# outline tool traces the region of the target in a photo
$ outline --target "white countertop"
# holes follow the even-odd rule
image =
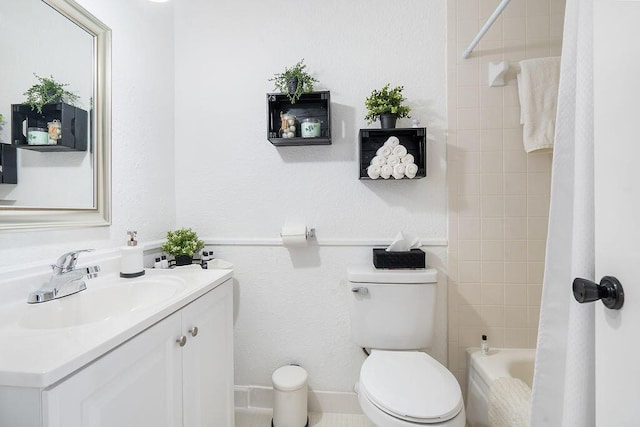
[[[188,304],[232,277],[232,270],[209,270],[180,268],[171,270],[146,270],[146,275],[136,279],[122,279],[115,273],[103,275],[91,280],[86,280],[87,290],[61,299],[38,304],[27,304],[26,300],[29,290],[24,290],[24,299],[5,298],[0,294],[0,375],[0,386],[10,386],[46,388]],[[50,304],[46,310],[55,310],[56,305],[74,303],[72,299],[82,297],[83,293],[102,290],[110,286],[135,285],[137,280],[144,280],[148,286],[153,286],[153,280],[180,283],[175,293],[154,304],[130,311],[119,312],[114,316],[81,325],[74,325],[54,329],[26,327],[20,321],[44,304]]]

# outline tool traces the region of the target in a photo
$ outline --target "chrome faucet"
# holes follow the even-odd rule
[[[96,277],[101,269],[98,265],[80,269],[75,268],[79,253],[92,251],[92,249],[85,249],[68,252],[59,257],[55,264],[51,266],[53,270],[51,277],[40,289],[29,294],[27,303],[39,303],[48,301],[66,296],[82,291],[86,289],[86,285],[83,279],[85,275],[90,279]]]

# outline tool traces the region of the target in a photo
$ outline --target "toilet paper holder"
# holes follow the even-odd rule
[[[306,228],[305,226],[304,232],[301,228],[298,232],[288,233],[283,233],[284,227],[282,228],[280,232],[280,236],[281,238],[287,236],[287,237],[296,236],[300,236],[304,235],[305,236],[307,240],[313,238],[315,238],[316,234],[316,229],[314,228]]]

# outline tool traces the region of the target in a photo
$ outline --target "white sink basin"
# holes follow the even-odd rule
[[[0,276],[0,341],[12,344],[3,347],[0,353],[0,389],[4,386],[46,388],[185,306],[232,277],[232,270],[175,269],[169,270],[146,270],[146,275],[133,279],[122,279],[118,274],[119,263],[106,261],[104,271],[98,278],[86,281],[87,289],[78,293],[43,303],[27,304],[27,295],[36,288],[34,284],[44,283],[51,273],[45,269],[36,276],[17,276],[3,283]]]
[[[18,321],[19,326],[26,329],[55,329],[73,327],[103,321],[149,307],[171,298],[185,288],[185,282],[179,278],[169,277],[155,277],[151,279],[144,278],[132,279],[125,283],[119,283],[108,286],[93,288],[62,298],[42,303],[28,305]]]

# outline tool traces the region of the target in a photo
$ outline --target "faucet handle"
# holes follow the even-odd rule
[[[71,251],[60,256],[56,262],[52,267],[55,270],[59,270],[59,272],[64,273],[69,272],[75,269],[75,267],[79,253],[84,252],[90,252],[95,249],[83,249],[79,250]]]

